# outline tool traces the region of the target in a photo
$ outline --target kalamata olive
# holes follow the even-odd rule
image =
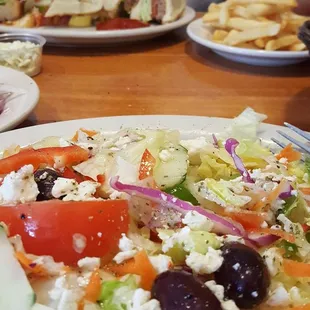
[[[37,198],[37,200],[49,200],[54,198],[51,193],[56,179],[61,175],[56,171],[55,170],[46,168],[47,169],[41,169],[37,170],[34,174],[35,182],[37,183],[39,192],[40,192]]]
[[[221,310],[221,304],[212,292],[198,279],[189,272],[183,271],[171,270],[160,274],[155,281],[152,288],[152,298],[157,299],[160,303],[162,310],[205,310],[209,309],[216,310]]]
[[[234,300],[238,307],[248,309],[253,308],[263,302],[267,295],[270,282],[270,278],[268,270],[261,256],[253,249],[245,245],[234,242],[232,243],[228,243],[222,247],[222,253],[224,260],[222,265],[217,272],[214,273],[216,283],[223,286],[225,290],[225,297]]]

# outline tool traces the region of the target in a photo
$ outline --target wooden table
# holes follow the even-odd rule
[[[183,30],[158,39],[132,46],[101,49],[86,49],[46,48],[43,63],[44,70],[35,80],[41,89],[41,99],[35,111],[22,126],[81,118],[118,115],[164,114],[201,115],[223,117],[234,117],[249,105],[259,112],[268,114],[270,123],[282,124],[285,120],[310,131],[310,62],[283,68],[260,68],[230,62],[189,41]]]

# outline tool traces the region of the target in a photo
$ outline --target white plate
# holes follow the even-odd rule
[[[196,14],[192,8],[187,7],[182,17],[176,21],[168,24],[160,25],[156,25],[145,28],[124,30],[104,31],[96,31],[95,27],[89,28],[79,28],[81,29],[73,28],[50,27],[28,28],[18,28],[0,25],[0,32],[23,32],[39,34],[46,38],[47,44],[60,45],[72,45],[76,46],[81,45],[102,45],[120,43],[140,41],[160,36],[186,25],[193,20]]]
[[[187,32],[191,39],[196,42],[204,46],[209,48],[215,52],[223,57],[233,61],[247,64],[251,65],[264,66],[282,66],[294,64],[302,62],[310,58],[308,51],[295,52],[285,51],[272,51],[258,50],[234,47],[228,46],[213,42],[211,39],[213,31],[211,28],[207,27],[203,24],[202,19],[198,19],[189,24],[187,28]]]
[[[36,83],[29,77],[23,73],[15,70],[0,66],[0,84],[6,84],[3,86],[1,86],[1,91],[7,89],[11,91],[15,94],[5,107],[4,111],[0,115],[0,131],[8,130],[13,128],[25,120],[27,116],[31,113],[37,104],[39,99],[39,89]]]
[[[139,128],[150,128],[154,129],[159,128],[175,129],[180,130],[183,137],[188,138],[195,137],[201,135],[207,135],[221,133],[231,125],[231,119],[194,116],[147,115],[145,116],[119,116],[77,120],[54,123],[24,128],[0,134],[0,151],[7,147],[13,143],[24,146],[38,141],[48,136],[59,136],[69,138],[73,136],[76,130],[83,128],[98,130],[108,133],[112,133],[118,131],[123,128],[137,128],[137,123]],[[272,136],[280,140],[282,139],[276,131],[280,129],[285,132],[290,133],[287,129],[280,126],[265,124],[261,124],[259,135],[262,139],[269,141]]]

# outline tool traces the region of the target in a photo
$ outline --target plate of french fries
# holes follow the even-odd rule
[[[187,29],[188,34],[194,41],[211,49],[216,53],[228,59],[235,61],[252,65],[273,66],[279,66],[293,64],[309,59],[309,52],[305,44],[298,39],[298,35],[299,29],[310,17],[298,15],[294,13],[294,9],[297,5],[296,0],[229,0],[219,4],[212,3],[203,17],[191,23]]]

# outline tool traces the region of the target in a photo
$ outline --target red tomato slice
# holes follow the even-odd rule
[[[52,201],[37,202],[19,205],[15,207],[0,207],[0,220],[7,224],[9,228],[10,236],[18,234],[21,235],[26,252],[38,255],[50,255],[54,257],[55,261],[62,261],[66,264],[73,265],[80,259],[84,257],[102,257],[114,254],[118,251],[118,242],[122,233],[128,232],[129,220],[127,201],[120,200],[76,202],[64,202],[57,200],[51,200]],[[80,233],[86,240],[86,246],[82,253],[78,253],[74,247],[73,236]]]
[[[33,165],[35,170],[42,164],[46,164],[52,167],[55,163],[59,166],[64,167],[70,165],[77,164],[84,161],[88,159],[88,152],[85,150],[77,146],[69,146],[67,147],[54,147],[38,149],[39,150],[29,149],[24,151],[6,158],[0,160],[0,174],[6,174],[19,169],[23,166],[29,164]]]
[[[156,160],[148,150],[147,148],[143,153],[139,169],[139,180],[142,180],[148,177],[153,175],[153,170],[156,164]]]
[[[112,30],[131,29],[148,27],[151,25],[136,20],[125,18],[113,18],[115,19],[111,19],[104,22],[97,23],[96,28],[98,30]]]
[[[72,169],[67,167],[66,166],[62,174],[63,179],[64,178],[77,180],[76,181],[79,183],[83,182],[84,180],[83,176],[82,176],[76,172]]]

